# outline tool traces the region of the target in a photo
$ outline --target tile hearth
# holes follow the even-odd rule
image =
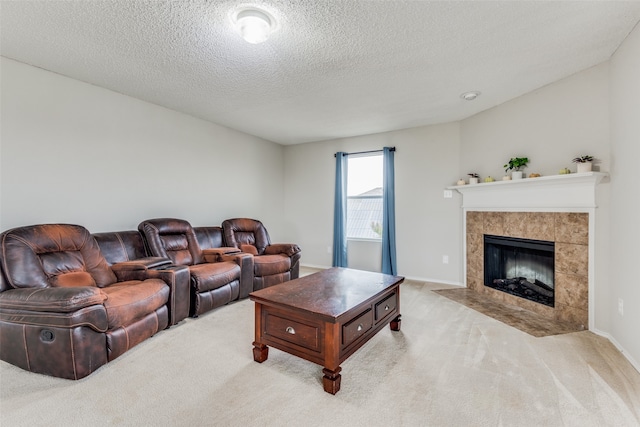
[[[534,312],[500,302],[486,295],[467,288],[459,288],[455,289],[439,289],[432,291],[494,319],[535,337],[541,337],[576,332],[580,331],[584,329],[576,325],[547,318]]]
[[[467,251],[467,288],[489,297],[496,301],[515,306],[531,311],[548,319],[568,323],[580,329],[588,329],[588,293],[589,285],[588,274],[589,246],[589,214],[574,212],[510,212],[488,211],[467,211],[466,223]],[[549,307],[484,286],[484,234],[555,242],[555,307]]]

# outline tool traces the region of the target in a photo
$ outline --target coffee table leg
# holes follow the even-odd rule
[[[341,378],[340,371],[341,373],[341,367],[337,367],[335,371],[330,370],[326,368],[323,369],[323,383],[324,391],[334,395],[340,390]]]
[[[253,342],[254,347],[253,350],[254,361],[261,363],[267,360],[268,356],[268,352],[269,348],[265,345],[257,342]]]
[[[399,331],[401,326],[401,316],[400,314],[390,322],[390,329],[394,331]]]

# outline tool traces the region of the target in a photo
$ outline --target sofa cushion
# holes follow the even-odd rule
[[[263,255],[254,258],[254,268],[255,276],[265,276],[282,273],[289,271],[291,267],[291,260],[288,256],[282,255]]]
[[[110,265],[123,262],[145,258],[147,255],[142,236],[137,230],[128,230],[126,231],[94,233],[92,235],[98,244],[103,255]]]
[[[54,276],[50,279],[50,282],[53,287],[96,287],[96,284],[92,277],[89,273],[82,271],[76,271]]]
[[[224,247],[225,246],[223,236],[223,232],[221,227],[213,226],[209,226],[207,227],[193,227],[199,245],[201,249],[208,249]]]
[[[189,249],[189,243],[186,235],[182,234],[171,234],[159,236],[167,255],[171,258],[175,264],[182,265],[190,265],[194,263],[194,259]]]
[[[270,239],[266,229],[260,221],[247,218],[226,219],[222,224],[223,231],[226,244],[230,246],[239,247],[244,244],[252,245],[256,247],[257,255],[262,255],[266,247],[270,245]]]
[[[240,246],[240,250],[245,253],[248,253],[252,255],[256,256],[258,255],[258,251],[256,247],[254,245],[246,244],[241,244]]]
[[[232,262],[224,261],[226,262],[208,263],[200,264],[189,267],[193,286],[197,292],[201,292],[208,291],[219,288],[226,285],[235,280],[239,280],[241,270],[238,264]]]
[[[167,303],[169,295],[169,288],[162,280],[156,279],[150,279],[142,281],[132,281],[120,282],[102,289],[108,298],[104,303],[108,319],[109,329],[112,329],[128,325],[156,310]]]
[[[154,256],[170,258],[174,264],[183,265],[192,265],[201,263],[202,259],[201,251],[196,235],[188,221],[172,218],[158,218],[143,221],[139,224],[138,229],[143,235],[149,249],[150,255]]]
[[[59,286],[58,276],[78,272],[86,272],[92,277],[92,281],[99,287],[107,286],[117,280],[100,251],[97,242],[84,227],[66,224],[45,224],[17,228],[2,233],[0,257],[5,275],[10,286],[14,288],[25,288]],[[78,284],[79,275],[68,279],[62,277],[63,287],[71,283]]]

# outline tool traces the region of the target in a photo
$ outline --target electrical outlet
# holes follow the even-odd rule
[[[621,316],[625,315],[624,314],[623,300],[624,299],[620,298],[618,300],[618,311]]]
[[[444,255],[443,254],[442,259],[443,264],[447,264],[449,263],[449,259],[448,255]]]
[[[453,197],[453,193],[452,190],[444,190],[444,198],[451,198]]]
[[[330,254],[332,253],[331,246],[327,246],[327,253]]]

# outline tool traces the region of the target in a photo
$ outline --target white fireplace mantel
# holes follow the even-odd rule
[[[462,194],[462,207],[464,212],[475,211],[509,211],[532,212],[585,212],[589,214],[588,273],[588,295],[589,329],[594,329],[595,307],[595,216],[597,208],[596,199],[596,187],[599,183],[608,181],[610,174],[602,172],[587,172],[573,174],[548,176],[542,177],[447,187],[448,190],[454,190]],[[464,252],[465,278],[465,286],[467,279],[467,251]],[[463,229],[467,230],[466,213],[463,217]],[[468,245],[465,232],[463,238],[465,249]]]
[[[586,172],[573,174],[548,176],[496,182],[453,186],[446,188],[463,194],[463,209],[530,210],[534,211],[547,210],[579,210],[597,207],[596,202],[595,188],[599,183],[608,178],[608,173],[600,172]]]

